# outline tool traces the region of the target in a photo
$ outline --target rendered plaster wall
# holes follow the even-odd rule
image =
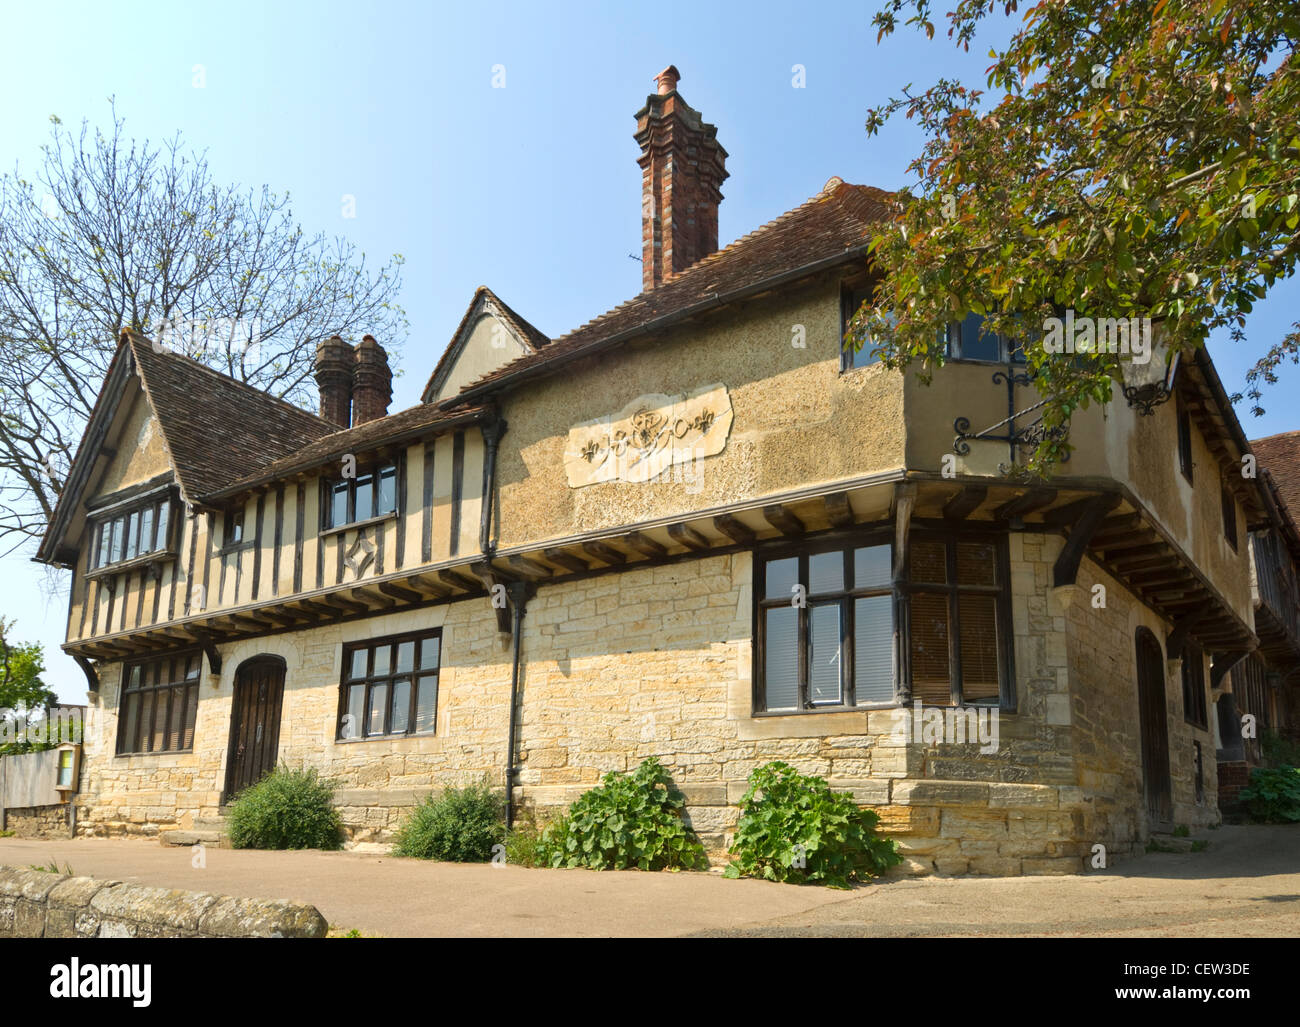
[[[507,397],[503,413],[509,425],[498,457],[501,548],[668,517],[903,466],[902,391],[900,377],[879,366],[839,374],[839,286],[830,283],[741,307],[726,317],[677,329],[661,337],[630,343],[574,364]],[[630,401],[649,394],[677,395],[718,382],[728,390],[735,421],[724,451],[689,466],[675,465],[659,480],[641,483],[607,482],[572,489],[566,481],[564,455],[570,427],[620,412]]]
[[[1117,398],[1105,406],[1095,405],[1074,415],[1071,427],[1072,452],[1069,461],[1058,466],[1051,484],[1066,488],[1072,481],[1092,485],[1115,483],[1126,486],[1164,528],[1246,623],[1251,624],[1249,569],[1244,540],[1244,515],[1238,505],[1238,549],[1233,549],[1224,537],[1220,495],[1220,468],[1194,423],[1192,430],[1194,482],[1189,484],[1179,469],[1176,401],[1161,404],[1150,417],[1133,411],[1117,392]],[[907,467],[941,474],[946,457],[953,457],[956,474],[1002,477],[999,465],[1009,462],[1010,453],[1005,442],[974,441],[967,457],[954,453],[955,418],[967,417],[972,432],[984,430],[1007,418],[1007,386],[992,382],[992,375],[1007,365],[954,361],[937,370],[927,386],[909,372],[903,394],[907,421]],[[1015,410],[1024,410],[1041,399],[1033,388],[1020,387],[1015,390]],[[1037,416],[1032,414],[1016,421],[1021,428]]]

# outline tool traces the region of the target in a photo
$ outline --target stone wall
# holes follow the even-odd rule
[[[82,938],[135,937],[166,938],[200,937],[217,938],[318,938],[326,936],[328,924],[313,906],[283,901],[227,897],[190,891],[161,889],[132,884],[0,866],[0,938]]]
[[[716,859],[728,846],[748,774],[768,760],[784,759],[802,772],[820,775],[877,811],[906,856],[903,872],[1011,874],[1078,871],[1097,842],[1123,856],[1143,833],[1132,640],[1135,622],[1160,624],[1112,581],[1108,608],[1094,612],[1083,596],[1067,608],[1049,597],[1050,571],[1061,542],[1057,537],[1019,534],[1010,537],[1018,712],[1000,714],[998,751],[982,754],[977,743],[928,742],[897,734],[899,709],[756,717],[752,715],[751,554],[719,555],[543,586],[527,607],[522,644],[518,799],[542,818],[570,803],[610,770],[627,771],[649,756],[659,756],[687,797],[689,818]],[[509,648],[485,599],[225,645],[222,677],[203,682],[194,753],[114,758],[110,748],[88,744],[80,829],[89,834],[156,833],[160,826],[217,814],[227,745],[232,681],[241,661],[263,652],[282,655],[288,664],[280,747],[282,762],[315,767],[338,782],[338,802],[351,840],[387,840],[402,817],[429,793],[485,776],[495,785],[503,780],[510,672]],[[435,626],[444,628],[437,737],[335,742],[342,642]],[[1213,803],[1194,805],[1187,762],[1177,756],[1172,767],[1179,821],[1200,825],[1218,817]],[[1188,737],[1181,719],[1181,691],[1170,687],[1170,748],[1177,755]],[[115,737],[116,679],[106,671],[101,696],[105,739]],[[1098,573],[1086,563],[1079,582],[1084,592]],[[1206,794],[1215,795],[1210,759]]]
[[[3,827],[21,838],[66,838],[71,834],[70,815],[71,805],[62,805],[5,809]]]

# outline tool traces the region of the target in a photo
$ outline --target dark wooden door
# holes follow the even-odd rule
[[[258,658],[242,664],[236,675],[233,698],[229,750],[224,800],[228,801],[243,789],[255,783],[276,766],[285,670],[284,663],[277,658]]]
[[[1149,822],[1152,831],[1168,827],[1172,821],[1172,809],[1165,684],[1165,663],[1159,643],[1149,630],[1139,629],[1137,643],[1138,692],[1144,790]]]

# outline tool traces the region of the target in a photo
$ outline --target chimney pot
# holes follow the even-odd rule
[[[391,383],[392,375],[386,352],[371,335],[365,335],[357,347],[352,386],[352,425],[354,426],[387,416],[392,396]]]
[[[675,90],[678,82],[680,79],[680,74],[674,65],[670,65],[655,77],[658,89],[658,95],[665,95]]]
[[[349,427],[353,394],[353,370],[355,362],[355,354],[353,348],[338,336],[334,336],[317,345],[315,360],[315,379],[318,385],[320,401],[320,416],[343,428]]]

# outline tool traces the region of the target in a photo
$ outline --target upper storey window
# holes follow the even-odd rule
[[[92,520],[90,566],[91,571],[105,571],[143,558],[172,553],[172,498],[169,493],[125,506],[120,506]]]
[[[334,529],[380,517],[391,515],[396,511],[397,469],[395,464],[386,464],[348,478],[337,479],[327,483],[328,497],[325,507],[325,529]]]
[[[986,331],[984,327],[985,315],[970,313],[962,321],[950,323],[947,330],[947,350],[950,359],[1003,363],[1024,362],[1024,353],[1019,341],[1005,335]]]

